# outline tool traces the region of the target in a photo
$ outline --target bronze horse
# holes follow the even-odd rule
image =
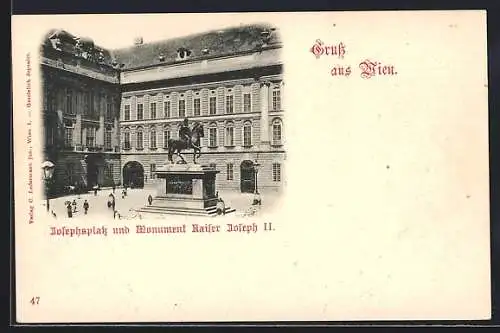
[[[186,139],[168,139],[168,160],[173,164],[174,162],[172,157],[175,152],[181,158],[183,163],[185,164],[187,163],[180,153],[182,150],[193,149],[193,163],[196,164],[196,159],[201,156],[201,137],[204,137],[204,131],[203,126],[200,122],[196,122],[191,130],[190,137],[191,135],[191,145],[189,145]]]

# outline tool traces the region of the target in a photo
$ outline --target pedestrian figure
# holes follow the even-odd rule
[[[84,211],[84,213],[86,216],[89,208],[89,205],[87,201],[88,200],[85,200],[83,205]]]
[[[148,201],[149,205],[151,205],[153,200],[152,196],[150,194],[148,197]]]
[[[115,191],[116,187],[114,183],[113,182],[112,189],[113,193],[115,193]]]
[[[259,193],[256,193],[254,196],[254,197],[252,205],[259,205],[260,207],[261,203],[261,198]]]
[[[73,209],[73,213],[76,213],[77,207],[76,199],[74,199],[72,203]]]
[[[97,196],[97,189],[98,191],[97,187],[94,187],[94,195]]]
[[[115,211],[115,201],[113,197],[112,206],[113,211]]]
[[[67,210],[68,218],[72,218],[72,210],[71,203],[68,203],[67,206]]]
[[[217,211],[218,215],[225,215],[225,203],[222,198],[218,198],[217,201],[216,208],[217,206]]]

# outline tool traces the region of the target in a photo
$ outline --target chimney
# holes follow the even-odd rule
[[[143,38],[141,37],[136,37],[134,40],[134,45],[142,45],[143,43]]]

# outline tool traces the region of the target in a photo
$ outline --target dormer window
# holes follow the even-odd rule
[[[261,35],[261,38],[264,45],[268,45],[267,44],[269,41],[271,37],[271,33],[268,31],[262,31],[260,35]]]
[[[177,60],[184,60],[189,58],[192,52],[189,50],[185,48],[179,48],[177,51]]]

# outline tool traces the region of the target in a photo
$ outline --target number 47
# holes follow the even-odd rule
[[[30,301],[31,304],[34,305],[38,305],[39,303],[40,297],[36,296],[38,297],[32,297],[32,299]]]

